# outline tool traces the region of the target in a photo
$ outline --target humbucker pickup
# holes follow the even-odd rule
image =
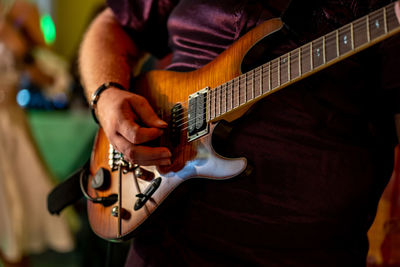
[[[208,133],[207,112],[206,108],[207,106],[207,95],[210,87],[207,87],[189,96],[188,119],[187,117],[188,123],[188,142],[192,141]]]

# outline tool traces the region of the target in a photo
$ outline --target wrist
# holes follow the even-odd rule
[[[112,88],[116,88],[122,90],[126,90],[125,87],[118,83],[114,82],[106,82],[97,88],[92,95],[89,104],[93,118],[97,124],[99,122],[96,115],[96,110],[97,104],[103,92],[107,90]]]

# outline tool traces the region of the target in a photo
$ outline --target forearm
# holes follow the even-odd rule
[[[79,65],[81,77],[81,81],[85,89],[86,96],[89,101],[92,94],[101,84],[112,81],[119,83],[128,89],[131,71],[140,54],[140,53],[131,39],[125,32],[114,18],[112,11],[106,8],[91,24],[82,42],[79,57]]]

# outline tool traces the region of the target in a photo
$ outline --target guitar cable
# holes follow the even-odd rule
[[[98,203],[101,204],[106,207],[111,205],[118,201],[118,195],[116,194],[112,194],[108,196],[102,197],[91,197],[88,193],[86,188],[84,184],[88,185],[88,179],[90,175],[89,176],[88,169],[90,168],[85,168],[80,174],[80,185],[81,191],[85,198],[90,201],[94,203]]]

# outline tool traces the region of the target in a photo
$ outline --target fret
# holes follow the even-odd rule
[[[211,101],[210,104],[210,108],[211,118],[209,119],[214,119],[216,117],[215,114],[215,89],[214,89],[210,91],[210,97]]]
[[[247,84],[249,87],[249,89],[247,93],[247,102],[253,99],[254,99],[254,85],[253,80],[254,82],[253,70],[251,70],[248,74],[247,80]]]
[[[291,69],[291,64],[290,53],[287,54],[288,60],[288,68],[287,66],[288,74],[287,72],[288,77],[288,81],[292,80],[291,79],[291,71],[290,67]]]
[[[213,93],[214,100],[213,104],[215,105],[213,106],[214,112],[214,118],[217,117],[217,101],[218,103],[217,99],[218,101],[217,96],[217,88],[214,88],[214,95]]]
[[[272,74],[271,76],[272,72],[272,62],[270,61],[268,65],[268,91],[271,91],[272,89]]]
[[[340,56],[343,55],[352,50],[352,44],[351,29],[350,25],[346,25],[339,29],[339,34],[338,32],[339,38],[339,54]]]
[[[386,11],[386,7],[384,7],[383,10],[383,15],[384,19],[383,17],[384,25],[384,30],[386,34],[388,32],[387,21]]]
[[[246,89],[246,75],[243,75],[239,76],[239,106],[244,104],[245,102],[246,104],[246,94],[247,96]]]
[[[316,68],[324,64],[324,58],[325,58],[323,46],[323,38],[320,38],[312,42],[312,62],[313,68]]]
[[[215,89],[216,99],[216,111],[215,113],[216,117],[220,116],[221,112],[220,113],[221,101],[221,88],[220,86]]]
[[[227,111],[231,111],[233,108],[233,92],[232,81],[228,81],[227,84]]]
[[[269,74],[268,76],[269,68],[269,63],[265,64],[264,64],[261,69],[262,74],[261,75],[261,84],[262,92],[263,94],[269,91]]]
[[[250,78],[251,84],[251,89],[252,87],[251,93],[251,97],[252,95],[251,99],[254,99],[255,97],[256,92],[255,91],[255,72],[254,68],[251,72],[252,76],[251,74],[251,80]]]
[[[222,85],[221,86],[221,114],[223,114],[227,112],[227,99],[226,95],[227,91],[227,87],[226,89],[227,84],[226,83]]]
[[[290,61],[290,73],[289,80],[295,79],[296,78],[300,76],[300,70],[299,49],[295,49],[297,50],[290,52],[290,57],[289,55]]]
[[[210,107],[211,107],[210,95],[210,91],[208,91],[207,94],[207,99],[206,108],[207,106],[206,111],[207,121],[210,121],[211,117]]]
[[[278,66],[277,67],[277,76],[278,86],[277,86],[278,88],[281,84],[280,70],[281,70],[280,62],[280,58],[278,58],[277,61]]]
[[[261,95],[262,95],[262,66],[260,66],[255,69],[254,70],[254,82],[255,98]]]
[[[310,44],[307,44],[302,47],[301,48],[301,74],[305,74],[307,72],[311,71],[310,51]]]
[[[323,41],[322,39],[323,47],[323,62],[325,65],[326,61],[326,38],[327,37],[323,36]]]
[[[219,88],[214,88],[214,103],[215,117],[219,116],[218,115],[217,110],[218,112],[218,101],[219,103],[218,99],[218,96],[217,91],[218,91],[217,89]]]
[[[225,91],[226,99],[226,109],[225,113],[226,112],[230,111],[229,106],[230,101],[231,103],[231,91],[229,89],[229,82],[225,83],[225,89],[226,93]]]
[[[368,25],[367,17],[364,17],[360,19],[355,21],[353,24],[354,24],[354,47],[356,48],[369,42],[367,33],[368,29],[367,25]]]
[[[369,26],[370,22],[369,13],[366,17],[367,23],[366,21],[367,27],[367,37],[368,43],[369,43],[371,39],[370,32],[370,28]]]
[[[248,93],[249,89],[248,84],[248,73],[243,74],[245,75],[241,75],[244,76],[244,84],[241,85],[244,86],[244,96],[243,103],[246,103],[248,100]]]
[[[269,62],[268,63],[268,71],[266,75],[267,86],[265,87],[267,91],[266,92],[272,91],[271,90],[272,87],[270,86],[272,85],[271,78],[271,64],[273,63]]]
[[[289,59],[288,55],[290,54],[286,54],[280,57],[280,85],[283,84],[287,83],[289,80],[289,73],[288,75],[289,70],[288,63]]]
[[[264,94],[263,93],[263,73],[264,65],[261,65],[260,68],[260,76],[259,74],[260,80],[260,95]]]
[[[235,101],[234,103],[235,97],[234,98],[235,94],[234,79],[232,82],[231,80],[230,89],[231,103],[230,103],[231,105],[230,110],[233,110],[235,105],[234,106]]]
[[[302,67],[301,52],[301,48],[296,49],[298,50],[298,54],[299,66],[298,65],[299,69],[299,76],[303,75],[302,74]]]
[[[219,99],[218,97],[219,103],[219,115],[222,115],[223,113],[222,108],[223,110],[223,85],[220,85],[219,88],[218,92],[219,94]]]
[[[218,117],[219,114],[217,113],[218,109],[218,96],[217,91],[218,93],[218,87],[214,88],[214,105],[215,115],[213,116]]]
[[[386,9],[387,25],[388,32],[389,32],[400,26],[400,25],[397,19],[393,5],[391,7]]]
[[[248,102],[254,99],[254,80],[253,71],[255,70],[252,70],[247,73],[246,74],[246,88],[247,86],[246,95],[246,102]]]
[[[268,63],[261,65],[261,74],[260,72],[261,78],[261,86],[262,94],[268,92],[268,79],[267,73],[268,67],[267,65]]]
[[[310,45],[310,63],[311,69],[312,71],[314,67],[313,66],[313,51],[312,53],[313,47],[313,43],[312,42],[308,45]]]
[[[239,103],[240,97],[240,76],[233,80],[233,93],[234,99],[233,104],[233,108],[237,108],[239,106],[240,102]]]
[[[280,81],[278,74],[279,76],[279,58],[276,58],[270,62],[270,81],[271,85],[270,89],[272,90],[278,87],[279,87],[279,79]]]
[[[371,40],[372,40],[379,37],[385,33],[385,30],[383,18],[383,10],[381,9],[370,14],[370,23],[369,21],[370,36]]]
[[[339,31],[337,30],[335,31],[336,35],[336,49],[337,51],[336,52],[338,58],[340,55],[339,42],[340,44],[339,35]]]
[[[350,25],[351,30],[350,28],[351,34],[351,49],[354,50],[354,26],[352,22]]]

